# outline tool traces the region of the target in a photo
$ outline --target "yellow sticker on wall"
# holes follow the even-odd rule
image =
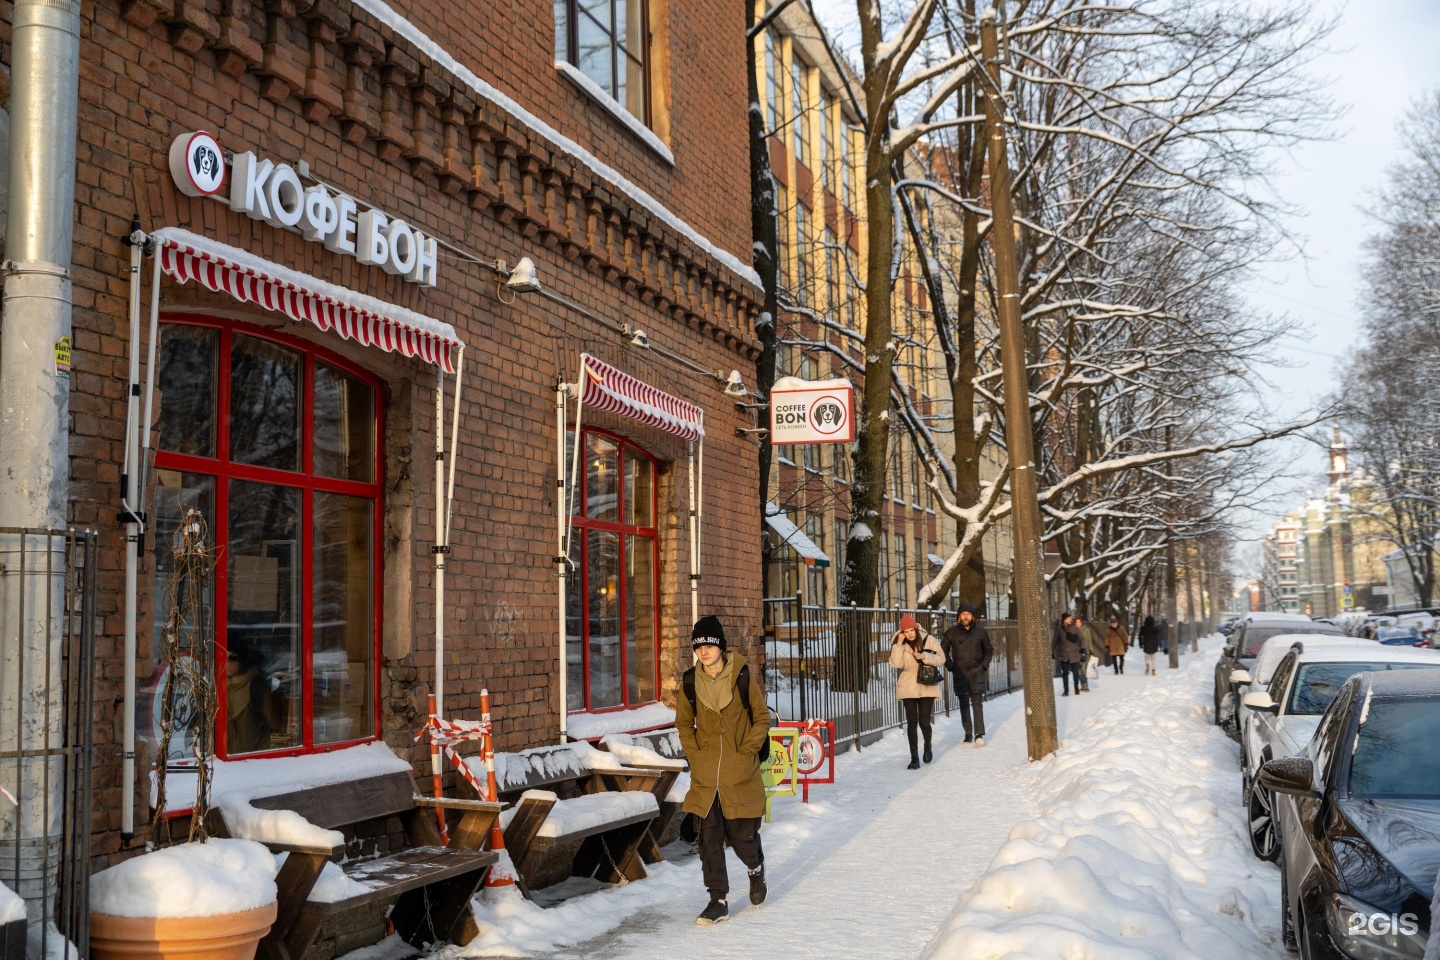
[[[70,375],[72,356],[71,337],[65,336],[55,342],[55,368],[57,377],[68,379]]]

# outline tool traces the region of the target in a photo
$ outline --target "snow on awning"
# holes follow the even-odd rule
[[[944,558],[932,553],[927,554],[927,559],[930,564],[936,566],[943,566],[945,562]]]
[[[804,560],[806,564],[821,567],[829,567],[831,562],[828,556],[795,524],[773,503],[767,503],[765,521],[783,542],[791,546]]]
[[[451,325],[258,257],[250,253],[179,228],[166,227],[149,234],[156,241],[161,270],[183,284],[193,279],[213,292],[225,292],[243,303],[254,302],[266,309],[281,312],[298,322],[306,321],[325,331],[335,330],[341,337],[390,352],[418,358],[453,373],[456,356],[463,346]]]
[[[678,399],[588,354],[581,354],[580,400],[582,404],[626,416],[693,442],[704,437],[702,408]]]

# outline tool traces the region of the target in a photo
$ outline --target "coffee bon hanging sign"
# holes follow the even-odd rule
[[[770,439],[773,445],[784,445],[852,442],[855,438],[854,392],[847,380],[809,381],[787,376],[776,382],[770,395]]]
[[[360,263],[374,266],[423,286],[436,285],[437,241],[403,221],[374,208],[359,212],[357,201],[349,195],[331,191],[319,183],[305,188],[298,173],[290,165],[256,157],[254,152],[235,153],[230,163],[228,196],[223,194],[226,177],[225,154],[214,136],[204,131],[184,133],[175,138],[169,152],[169,167],[176,186],[184,196],[217,198],[232,209],[277,227],[300,232],[307,240],[323,244],[328,250],[354,257]]]

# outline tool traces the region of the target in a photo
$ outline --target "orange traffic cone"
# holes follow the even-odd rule
[[[500,854],[500,860],[488,870],[484,884],[486,888],[512,886],[515,881],[514,867],[505,848],[503,832],[498,817],[492,824],[490,838],[491,849]],[[483,745],[483,756],[487,777],[487,800],[498,803],[498,787],[495,773],[493,739],[490,710],[490,696],[487,688],[481,691],[482,723],[485,730]]]

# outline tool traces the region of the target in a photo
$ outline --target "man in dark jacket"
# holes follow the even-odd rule
[[[692,648],[699,662],[682,677],[682,694],[676,698],[676,728],[691,771],[691,785],[683,803],[683,811],[700,819],[699,842],[703,878],[711,900],[696,922],[710,925],[728,919],[728,876],[724,849],[727,843],[748,870],[751,904],[761,905],[767,893],[759,831],[765,807],[765,791],[758,754],[769,737],[769,716],[766,699],[757,676],[740,653],[729,653],[723,628],[717,617],[707,615],[696,622],[692,632]]]
[[[1060,662],[1063,691],[1062,696],[1070,696],[1070,682],[1073,677],[1076,694],[1082,693],[1082,678],[1083,666],[1088,654],[1083,634],[1072,615],[1067,615],[1052,640],[1052,656]]]
[[[980,747],[984,745],[985,729],[983,710],[984,696],[988,687],[988,673],[994,650],[986,628],[976,622],[974,608],[968,603],[960,603],[957,622],[944,633],[941,643],[952,676],[965,734],[965,742]]]

